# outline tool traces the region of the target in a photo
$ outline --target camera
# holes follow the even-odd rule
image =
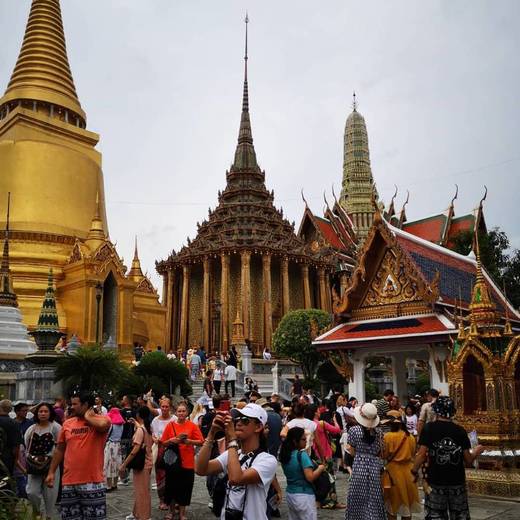
[[[243,520],[244,516],[243,510],[239,510],[230,508],[226,508],[225,511],[225,520]]]

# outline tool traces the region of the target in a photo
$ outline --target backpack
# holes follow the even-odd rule
[[[4,457],[3,456],[6,452],[8,448],[8,438],[7,433],[4,428],[0,425],[0,456]]]
[[[228,476],[227,473],[219,476],[215,479],[212,491],[212,513],[219,518],[227,500],[228,492]],[[249,453],[243,456],[239,461],[241,467],[250,457]],[[257,455],[262,451],[255,451],[250,463],[249,468],[252,464]]]

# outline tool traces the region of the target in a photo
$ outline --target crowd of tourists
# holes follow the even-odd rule
[[[482,450],[482,446],[471,447],[465,430],[452,421],[456,412],[453,400],[431,389],[425,402],[412,397],[403,407],[391,390],[385,391],[382,399],[364,403],[335,391],[321,400],[296,377],[293,384],[291,401],[283,401],[276,393],[265,399],[251,380],[238,400],[234,399],[206,372],[205,393],[209,400],[201,399],[193,405],[185,401],[176,402],[164,395],[156,400],[150,392],[136,399],[125,395],[118,404],[104,403],[95,395],[79,393],[66,402],[60,399],[53,404],[41,403],[31,409],[32,419],[28,418],[29,406],[19,402],[13,410],[9,400],[0,401],[0,444],[2,448],[1,464],[4,475],[11,475],[18,495],[28,499],[44,519],[106,519],[106,493],[113,493],[121,486],[133,485],[134,506],[127,520],[150,520],[152,516],[152,493],[157,493],[159,507],[166,520],[185,520],[192,496],[195,479],[204,477],[208,494],[208,505],[215,516],[224,519],[262,520],[280,516],[279,505],[285,499],[290,520],[316,520],[320,509],[342,509],[347,520],[407,519],[424,510],[425,518],[469,518],[464,466],[472,464]],[[349,480],[347,495],[340,498],[336,490],[336,478],[344,472]],[[276,475],[279,465],[287,485],[281,485]],[[417,483],[422,484],[425,498],[422,506]]]

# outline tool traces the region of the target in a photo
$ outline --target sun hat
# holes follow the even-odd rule
[[[240,410],[240,414],[246,417],[256,419],[262,423],[265,427],[268,418],[267,413],[262,407],[257,404],[250,403]]]
[[[401,419],[402,417],[402,413],[397,410],[389,410],[386,415],[389,417],[391,417],[397,419]]]
[[[379,424],[380,420],[377,414],[377,410],[376,406],[371,403],[366,403],[361,406],[356,407],[354,410],[354,416],[356,420],[359,424],[368,428],[374,428]]]
[[[265,398],[263,397],[259,399],[254,403],[260,406],[270,405],[270,402]]]
[[[432,408],[433,412],[440,416],[447,418],[452,418],[456,413],[456,408],[453,400],[448,396],[442,396],[442,395],[437,398],[435,402],[432,403]]]
[[[112,424],[115,425],[119,425],[124,424],[124,420],[121,414],[119,409],[117,407],[113,407],[108,411],[107,415],[110,419]]]

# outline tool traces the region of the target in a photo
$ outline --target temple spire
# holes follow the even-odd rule
[[[0,100],[0,107],[11,101],[25,101],[48,104],[58,112],[62,109],[66,109],[79,117],[84,127],[86,115],[82,109],[76,91],[68,59],[60,5],[60,0],[33,0],[20,53],[5,94]],[[74,125],[69,119],[69,115],[64,113],[62,118]]]
[[[249,18],[246,13],[245,21],[245,43],[244,66],[244,75],[243,94],[241,120],[240,124],[238,140],[233,166],[234,169],[249,169],[251,168],[258,169],[256,154],[253,145],[253,141],[250,118],[249,111],[248,73],[248,30]]]
[[[103,225],[103,222],[101,218],[101,214],[99,192],[96,195],[96,206],[95,213],[91,222],[91,226],[85,242],[88,245],[92,252],[96,250],[106,239],[106,236]]]
[[[8,192],[6,224],[3,251],[0,267],[0,306],[18,307],[16,295],[13,290],[9,262],[9,231],[10,209],[10,194]]]
[[[128,278],[133,281],[137,282],[141,281],[144,277],[142,270],[138,253],[137,238],[136,235],[135,240],[134,255],[132,263],[131,268],[128,274]]]

